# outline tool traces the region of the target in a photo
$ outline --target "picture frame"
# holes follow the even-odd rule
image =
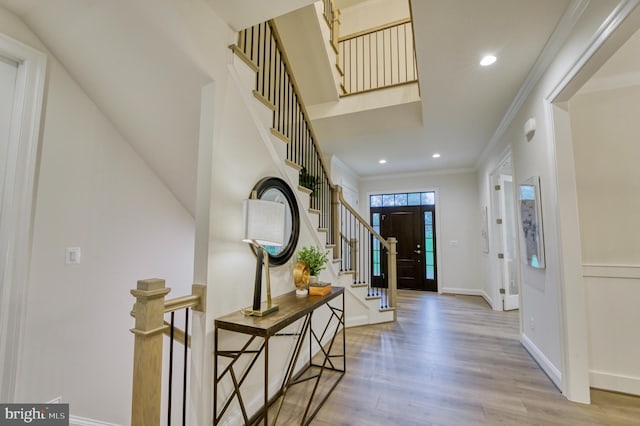
[[[529,267],[536,269],[545,269],[545,258],[543,224],[541,204],[540,179],[539,176],[532,176],[520,184],[518,190],[518,197],[520,221],[521,249],[523,260]]]

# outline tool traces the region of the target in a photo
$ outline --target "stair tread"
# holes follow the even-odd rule
[[[300,185],[299,184],[298,189],[298,190],[305,193],[309,195],[313,192],[312,190]]]
[[[353,288],[358,288],[366,287],[370,286],[366,283],[355,283],[351,284],[352,289]]]
[[[251,68],[256,72],[260,71],[260,67],[247,56],[237,45],[233,44],[228,46],[233,52],[236,56],[237,56]]]
[[[397,309],[393,307],[388,307],[386,308],[379,308],[379,312],[385,312],[394,311]]]
[[[366,296],[365,299],[367,300],[371,300],[380,299],[383,297],[380,295],[376,296]]]
[[[302,169],[302,166],[288,159],[285,159],[285,161],[286,165],[299,171]]]
[[[317,209],[309,208],[308,211],[309,213],[316,214],[321,214],[321,211]]]

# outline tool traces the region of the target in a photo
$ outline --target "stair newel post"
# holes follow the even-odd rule
[[[331,223],[332,243],[334,244],[333,251],[333,259],[341,259],[341,248],[340,225],[339,207],[340,205],[340,193],[342,189],[339,185],[334,187],[330,187],[331,193]]]
[[[138,280],[136,289],[132,289],[131,293],[136,299],[133,309],[135,320],[135,327],[130,331],[135,335],[134,350],[133,377],[131,419],[131,425],[159,425],[161,409],[162,351],[164,326],[164,316],[165,296],[170,292],[170,288],[165,288],[165,281],[161,279]]]
[[[389,237],[387,240],[389,246],[387,254],[388,258],[388,283],[389,303],[389,307],[397,308],[396,303],[397,299],[397,265],[396,261],[397,253],[397,241],[395,237]],[[397,319],[397,309],[394,312],[394,321],[398,320]]]

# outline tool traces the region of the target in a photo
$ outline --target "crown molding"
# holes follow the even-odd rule
[[[567,8],[542,50],[535,63],[494,133],[489,142],[484,149],[475,164],[477,169],[485,160],[498,143],[508,128],[533,89],[537,84],[556,56],[558,52],[569,36],[590,2],[590,0],[573,0]]]
[[[473,173],[477,172],[477,168],[463,168],[459,169],[452,169],[434,170],[419,172],[404,173],[394,174],[379,174],[371,176],[361,177],[360,180],[362,182],[366,182],[377,181],[381,179],[391,179],[414,178],[433,176],[445,175],[460,174]]]

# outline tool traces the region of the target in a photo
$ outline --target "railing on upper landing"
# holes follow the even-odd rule
[[[166,417],[167,424],[171,425],[172,419],[181,419],[181,424],[185,426],[187,415],[187,392],[189,359],[188,354],[190,348],[189,321],[191,311],[205,312],[206,287],[201,285],[192,285],[192,294],[165,301],[165,297],[171,290],[165,287],[165,281],[160,279],[138,280],[137,288],[130,291],[136,300],[131,313],[135,320],[135,326],[131,331],[135,335],[134,352],[131,425],[159,425],[162,417]],[[163,354],[168,350],[168,362],[163,363]],[[176,318],[177,311],[183,311],[184,317]],[[162,402],[163,386],[167,398]],[[176,322],[180,322],[184,329],[178,329]],[[165,337],[168,337],[168,347],[164,346]],[[167,411],[162,415],[163,405]],[[164,318],[169,316],[169,322]]]
[[[367,92],[380,89],[418,82],[418,74],[415,56],[413,28],[411,18],[399,21],[339,38],[338,65],[344,72],[342,85],[344,92],[343,96]]]
[[[396,286],[395,268],[395,247],[375,232],[369,225],[343,198],[338,187],[332,183],[328,170],[318,145],[318,139],[314,131],[284,50],[276,27],[272,20],[246,29],[239,33],[237,46],[233,47],[235,51],[251,63],[257,71],[255,90],[259,96],[273,106],[273,131],[288,140],[287,160],[302,167],[299,184],[312,189],[311,208],[320,212],[320,229],[327,232],[327,244],[333,247],[333,257],[343,262],[342,271],[352,273],[356,277],[355,284],[360,284],[371,277],[372,241],[378,241],[387,252],[388,259],[387,286],[381,308],[395,308],[394,290]],[[341,235],[346,235],[358,249],[354,250],[344,245]],[[383,292],[372,287],[371,291]],[[374,285],[369,279],[367,285]]]

